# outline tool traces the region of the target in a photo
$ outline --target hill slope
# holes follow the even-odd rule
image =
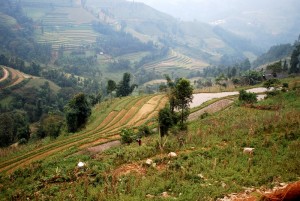
[[[245,56],[243,53],[247,51],[255,54],[259,53],[256,48],[250,45],[246,45],[237,48],[233,43],[240,43],[239,38],[232,34],[230,35],[232,42],[228,42],[228,37],[215,31],[213,27],[207,24],[198,22],[182,22],[141,3],[136,3],[128,2],[123,0],[113,1],[102,0],[98,1],[89,0],[82,4],[77,1],[49,1],[45,2],[40,0],[23,0],[21,4],[24,9],[25,13],[35,21],[36,25],[35,33],[37,40],[41,43],[50,43],[56,51],[62,46],[67,50],[72,50],[80,48],[86,48],[96,42],[96,38],[101,37],[101,35],[93,30],[91,23],[97,21],[112,26],[116,31],[121,30],[129,33],[140,40],[144,42],[152,41],[156,44],[166,45],[183,54],[194,59],[198,59],[202,63],[208,65],[208,63],[218,63],[221,57],[225,55],[230,56],[237,55],[241,58]],[[80,17],[78,17],[77,13],[80,13]]]
[[[189,131],[175,135],[170,135],[164,139],[160,139],[159,134],[143,139],[142,147],[136,144],[126,145],[100,153],[77,152],[87,147],[112,141],[117,138],[115,129],[127,125],[139,123],[132,116],[145,122],[154,113],[158,105],[162,106],[164,101],[164,95],[137,97],[128,97],[98,106],[94,109],[94,114],[87,129],[83,132],[65,137],[44,145],[32,145],[13,153],[1,152],[0,166],[1,170],[8,173],[26,165],[26,169],[20,169],[9,175],[0,174],[1,190],[0,199],[19,198],[39,199],[39,197],[62,200],[71,199],[136,200],[144,198],[189,200],[205,199],[209,200],[223,197],[227,194],[247,190],[257,199],[260,195],[255,191],[250,189],[268,188],[283,182],[289,182],[299,180],[299,135],[300,113],[299,78],[284,81],[289,82],[290,90],[286,93],[280,93],[250,107],[234,105],[229,109],[197,120],[189,124]],[[251,147],[255,148],[253,155],[243,154],[242,147]],[[87,168],[83,169],[76,167],[79,161],[85,162]],[[176,151],[177,157],[171,158],[167,155],[171,151]],[[145,165],[146,159],[150,159],[155,163],[151,166]],[[148,116],[139,111],[143,108],[149,111]]]

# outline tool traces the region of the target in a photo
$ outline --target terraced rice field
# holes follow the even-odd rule
[[[169,69],[170,70],[186,69],[187,70],[200,70],[209,65],[205,63],[191,58],[184,55],[176,52],[172,50],[167,57],[161,60],[149,63],[144,65],[144,68],[147,70],[156,70],[160,72],[164,72]]]
[[[79,26],[77,27],[72,29],[66,30],[60,30],[53,32],[46,32],[42,35],[39,36],[38,42],[41,43],[48,43],[52,44],[52,48],[55,50],[59,50],[59,47],[63,46],[65,50],[71,50],[94,43],[95,42],[97,37],[100,35],[96,33],[91,29],[84,28],[84,26]]]
[[[136,127],[145,124],[150,124],[154,119],[158,113],[159,109],[163,108],[167,101],[167,97],[164,95],[153,95],[155,96],[132,97],[126,97],[121,99],[117,99],[112,103],[103,103],[94,108],[92,119],[85,131],[70,136],[65,138],[26,152],[20,155],[8,158],[2,157],[0,160],[0,172],[6,172],[10,173],[35,161],[43,159],[51,155],[60,154],[64,151],[74,147],[77,151],[89,148],[101,144],[119,139],[119,133],[122,128],[130,126],[131,127]]]
[[[64,46],[65,50],[72,50],[95,43],[97,37],[100,35],[92,29],[92,21],[97,20],[94,16],[82,8],[75,5],[73,1],[65,1],[58,4],[54,1],[46,2],[35,1],[29,0],[25,0],[23,3],[26,10],[33,14],[34,19],[37,23],[39,27],[35,31],[38,43],[44,43],[51,44],[54,50],[58,50],[60,46]],[[43,9],[44,13],[39,12]]]

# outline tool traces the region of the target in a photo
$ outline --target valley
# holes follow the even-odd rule
[[[298,2],[290,0],[285,5],[276,1],[267,8],[258,7],[261,3],[242,2],[234,0],[225,0],[222,7],[206,10],[214,1],[203,0],[201,8],[189,8],[191,16],[195,10],[204,18],[185,21],[185,12],[175,17],[155,9],[140,1],[114,0],[0,0],[0,200],[179,200],[232,201],[245,200],[250,201],[277,200],[283,196],[299,198],[300,146],[300,41],[295,25],[298,14],[293,11],[283,13],[294,3],[295,9]],[[199,5],[195,2],[185,2],[182,8]],[[175,8],[180,0],[174,0],[169,6]],[[278,43],[287,40],[291,43],[285,44]],[[157,5],[167,4],[163,2],[157,1]],[[283,19],[287,19],[286,24],[282,25]]]

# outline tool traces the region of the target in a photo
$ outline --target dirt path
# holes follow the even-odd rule
[[[213,113],[220,111],[225,108],[232,104],[233,102],[232,100],[226,99],[222,99],[204,108],[193,113],[189,115],[188,120],[188,121],[192,121],[197,119],[200,116],[206,112],[210,114]]]
[[[7,69],[3,67],[2,66],[3,72],[4,74],[2,78],[0,78],[0,82],[1,82],[7,79],[9,75],[9,73]]]

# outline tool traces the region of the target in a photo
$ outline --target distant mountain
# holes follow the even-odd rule
[[[143,41],[147,41],[152,40],[156,43],[162,43],[171,47],[187,55],[201,60],[207,63],[216,64],[219,62],[224,55],[242,58],[250,52],[252,55],[256,55],[261,52],[248,41],[239,36],[219,28],[203,23],[197,21],[185,22],[158,11],[142,3],[130,2],[119,0],[112,1],[104,0],[88,0],[86,4],[87,9],[90,10],[98,16],[98,18],[104,22],[109,23],[117,27],[122,28],[131,33],[136,37]],[[245,44],[237,44],[237,43],[245,42]],[[225,32],[231,34],[224,34]]]
[[[39,0],[24,0],[20,1],[12,0],[7,5],[8,7],[15,6],[21,6],[25,14],[34,21],[36,41],[43,44],[51,44],[53,48],[57,50],[62,46],[66,49],[74,49],[87,46],[95,42],[101,35],[93,30],[91,24],[96,21],[100,21],[113,27],[118,31],[122,30],[131,34],[143,42],[153,41],[156,45],[166,45],[184,54],[209,64],[218,64],[223,55],[243,58],[246,52],[255,55],[259,53],[255,47],[231,32],[230,37],[218,28],[216,29],[212,26],[207,24],[195,21],[191,22],[184,22],[154,9],[142,3],[134,3],[123,0],[116,0],[112,1],[106,0],[89,0],[85,1],[69,0],[56,1],[52,0],[47,1]],[[243,42],[247,44],[233,44]]]
[[[253,0],[249,1],[233,0],[193,0],[189,1],[179,0],[167,0],[160,2],[156,0],[138,0],[153,6],[158,9],[163,11],[183,20],[190,20],[197,19],[200,21],[220,26],[235,33],[247,38],[257,45],[266,50],[275,44],[281,44],[290,42],[299,35],[300,31],[299,23],[300,15],[299,11],[300,5],[299,0]]]

